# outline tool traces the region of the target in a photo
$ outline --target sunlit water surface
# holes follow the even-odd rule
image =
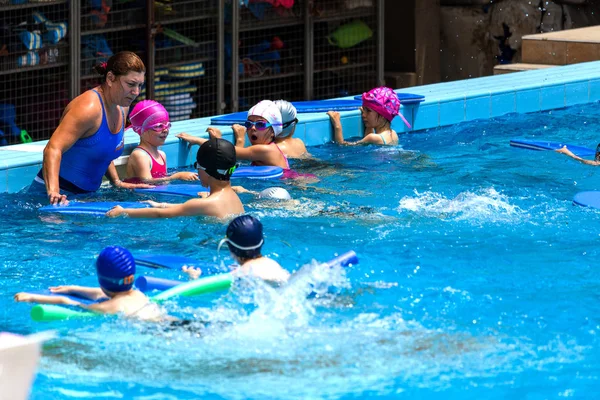
[[[42,202],[26,194],[1,194],[2,220],[0,227],[0,274],[2,329],[25,334],[54,328],[60,336],[46,345],[31,399],[182,399],[359,398],[376,397],[420,399],[595,398],[600,389],[600,276],[597,269],[599,255],[600,211],[571,205],[577,191],[600,189],[600,168],[588,167],[555,152],[537,152],[509,147],[509,138],[520,137],[553,140],[594,147],[600,139],[600,118],[595,104],[564,110],[467,123],[424,133],[400,135],[401,148],[320,146],[309,150],[318,161],[293,162],[293,168],[321,176],[320,182],[303,186],[277,181],[236,181],[249,189],[259,190],[274,185],[286,187],[295,199],[292,203],[272,203],[242,194],[247,211],[262,219],[266,235],[265,253],[296,273],[290,286],[277,290],[256,281],[239,281],[228,294],[171,301],[164,306],[172,315],[197,321],[188,329],[176,329],[110,317],[37,324],[29,319],[30,304],[15,304],[11,296],[17,291],[67,283],[96,285],[93,261],[104,246],[119,244],[135,253],[179,254],[228,265],[233,261],[225,250],[215,251],[226,225],[202,217],[165,220],[42,215],[36,210]],[[348,250],[356,250],[361,263],[347,269],[323,269],[318,264]],[[104,200],[137,200],[149,197],[105,191],[98,195]],[[139,268],[138,273],[183,280],[179,272]],[[311,289],[321,296],[306,298]]]

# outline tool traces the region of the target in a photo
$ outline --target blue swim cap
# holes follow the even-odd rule
[[[264,242],[263,237],[263,227],[261,222],[257,219],[249,215],[242,215],[231,221],[226,232],[227,238],[223,240],[227,242],[230,251],[237,256],[243,258],[256,258],[261,256],[261,249]]]
[[[97,259],[96,264],[98,279],[101,288],[111,292],[123,292],[131,289],[134,281],[134,275],[136,271],[134,257],[128,250],[120,246],[107,246],[100,254]]]

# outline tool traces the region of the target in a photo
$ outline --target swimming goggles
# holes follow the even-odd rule
[[[239,167],[239,164],[234,165],[234,166],[227,169],[217,169],[213,170],[220,174],[223,175],[231,176],[235,170]],[[195,163],[194,161],[194,168],[196,169],[200,169],[204,171],[208,169],[202,166],[196,161]]]
[[[256,130],[262,131],[265,130],[274,125],[283,125],[281,124],[272,124],[266,121],[258,120],[260,121],[255,121],[245,120],[244,125],[248,131],[250,129],[254,126]]]
[[[228,238],[223,238],[219,243],[217,250],[219,253],[221,246],[222,248],[223,244],[228,243],[232,245],[234,247],[238,249],[246,251],[249,250],[254,250],[259,248],[263,245],[264,241],[264,239],[260,239],[262,240],[257,244],[252,246],[241,246],[232,241]]]
[[[595,157],[595,161],[600,161],[600,143],[599,143],[596,148]]]
[[[160,122],[149,127],[148,129],[151,129],[157,132],[162,132],[162,131],[170,129],[171,125],[172,126],[170,122],[165,122],[167,123]]]
[[[284,129],[294,124],[299,122],[297,118],[294,118],[293,120],[286,122],[282,124],[282,128]]]
[[[134,282],[134,275],[132,274],[120,279],[108,277],[102,275],[98,275],[99,278],[105,281],[107,281],[114,284],[121,285],[132,285]]]

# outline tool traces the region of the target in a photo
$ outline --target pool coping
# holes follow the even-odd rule
[[[399,133],[416,132],[468,121],[489,119],[515,113],[531,113],[600,101],[600,61],[469,79],[400,89],[398,93],[410,93],[426,96],[422,103],[405,104],[401,108],[401,112],[411,125],[412,130],[405,126],[400,118],[395,118],[391,126]],[[0,193],[15,193],[27,187],[41,167],[43,150],[47,141],[0,147]],[[210,117],[174,122],[169,136],[162,149],[166,152],[169,168],[190,166],[195,160],[196,147],[189,147],[174,135],[184,132],[199,137],[207,137],[206,129],[210,126]],[[333,133],[329,118],[325,112],[301,114],[294,136],[303,140],[307,146],[321,145],[332,141]],[[363,129],[360,111],[340,111],[344,137],[358,136]],[[139,144],[139,136],[129,129],[125,134],[125,149],[123,155],[115,164],[124,164],[129,154]],[[229,126],[219,126],[225,139],[233,141],[233,132]],[[354,95],[337,99],[353,99]]]

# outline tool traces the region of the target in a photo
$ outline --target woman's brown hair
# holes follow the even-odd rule
[[[94,67],[94,70],[105,78],[108,72],[112,72],[116,76],[120,76],[128,74],[130,72],[138,72],[145,73],[145,65],[138,55],[129,51],[121,51],[110,57],[107,62],[100,63]]]

